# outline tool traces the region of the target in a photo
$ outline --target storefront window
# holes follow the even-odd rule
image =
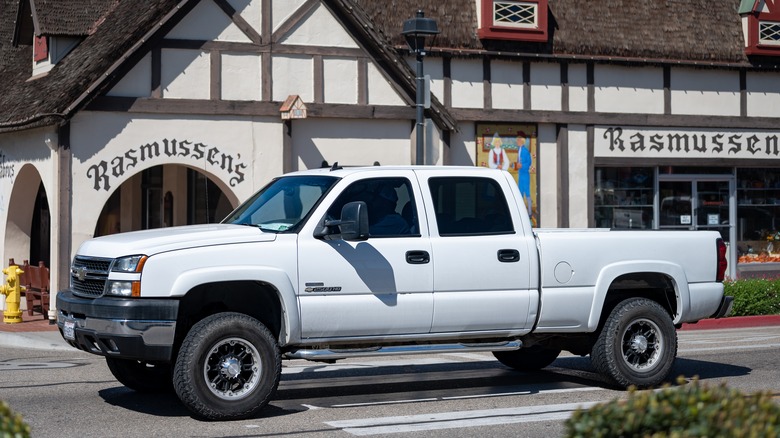
[[[650,167],[632,167],[610,168],[595,168],[595,198],[594,202],[595,222],[597,227],[621,229],[653,229],[654,168]]]
[[[737,230],[739,258],[739,263],[766,262],[780,262],[780,172],[776,169],[760,169],[738,169],[737,174],[738,226]]]

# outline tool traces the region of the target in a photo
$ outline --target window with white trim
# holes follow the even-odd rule
[[[480,39],[510,40],[536,42],[547,42],[548,38],[548,0],[476,0],[478,4],[478,35]]]
[[[497,26],[505,26],[525,28],[538,28],[538,3],[510,1],[493,1],[493,23]]]
[[[780,45],[780,22],[766,21],[759,21],[759,44],[774,45]]]

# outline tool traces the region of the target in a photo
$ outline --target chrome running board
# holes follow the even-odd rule
[[[316,361],[344,359],[352,357],[363,357],[420,354],[448,353],[466,351],[470,352],[497,351],[506,351],[517,350],[522,347],[522,341],[507,341],[509,342],[486,343],[427,344],[415,345],[387,346],[380,346],[364,348],[301,349],[288,352],[284,354],[284,358],[295,359],[302,359]]]

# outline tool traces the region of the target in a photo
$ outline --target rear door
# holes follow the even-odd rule
[[[434,312],[431,332],[436,333],[455,331],[511,331],[531,327],[536,310],[536,290],[530,290],[537,272],[531,272],[531,266],[538,266],[530,259],[537,256],[533,236],[525,236],[521,225],[518,200],[517,188],[509,186],[510,180],[505,173],[477,170],[452,176],[452,172],[425,171],[420,170],[420,183],[424,186],[426,208],[429,212],[434,280]]]

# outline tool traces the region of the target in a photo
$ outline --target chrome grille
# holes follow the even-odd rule
[[[81,256],[75,257],[71,267],[71,289],[75,295],[90,298],[99,297],[103,295],[105,285],[111,264],[113,259],[87,257]]]

